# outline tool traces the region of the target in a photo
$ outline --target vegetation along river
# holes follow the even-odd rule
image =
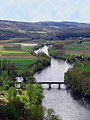
[[[43,88],[44,86],[44,95],[45,97],[43,101],[43,105],[47,107],[48,108],[53,108],[55,111],[57,115],[61,116],[62,120],[90,120],[90,104],[88,103],[82,98],[75,96],[72,95],[70,91],[71,90],[66,90],[66,86],[65,85],[61,85],[61,89],[59,90],[57,85],[52,85],[52,89],[50,90],[46,89],[48,88],[48,85],[44,85]],[[41,72],[36,74],[35,77],[37,81],[45,81],[43,82],[50,81],[55,81],[53,82],[60,81],[58,82],[63,81],[64,81],[64,73],[71,67],[73,66],[65,61],[61,60],[59,60],[51,58],[51,65],[42,70]],[[45,46],[41,48],[36,51],[36,53],[37,53],[41,51],[45,52],[48,56],[48,49],[47,51],[48,47],[46,46]]]

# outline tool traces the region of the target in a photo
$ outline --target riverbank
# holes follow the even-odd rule
[[[65,75],[65,82],[67,83],[68,87],[68,88],[72,88],[72,89],[75,93],[77,92],[88,98],[90,98],[90,74],[89,76],[90,72],[90,58],[88,52],[86,54],[81,54],[78,49],[82,49],[82,53],[83,53],[83,48],[84,50],[85,48],[82,47],[87,47],[88,49],[87,51],[89,51],[89,46],[88,43],[83,43],[82,45],[79,43],[73,43],[73,44],[71,43],[67,45],[63,43],[59,42],[61,43],[56,43],[51,46],[53,47],[50,47],[48,51],[49,51],[49,55],[55,58],[61,59],[65,60],[70,63],[74,63],[74,65],[72,69],[68,70],[68,71]],[[69,55],[64,49],[66,48],[70,50],[70,51]],[[77,53],[79,54],[76,54],[76,49],[77,49]],[[74,48],[75,50],[73,50]],[[84,51],[85,52],[87,50]],[[73,55],[72,53],[73,51]],[[80,47],[82,48],[79,48]]]
[[[73,92],[77,94],[81,94],[85,97],[89,99],[90,99],[90,62],[89,61],[85,61],[79,62],[81,61],[77,60],[74,65],[73,68],[69,69],[65,74],[65,78],[64,76],[65,81],[69,88],[70,87],[73,91]]]

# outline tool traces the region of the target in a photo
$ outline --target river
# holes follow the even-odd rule
[[[90,120],[90,104],[86,102],[83,98],[79,98],[74,96],[73,98],[73,96],[70,91],[71,90],[66,90],[66,86],[65,85],[61,85],[61,89],[60,90],[56,89],[58,88],[57,85],[52,85],[52,89],[50,90],[46,89],[48,88],[48,85],[45,85],[43,86],[44,90],[43,89],[44,95],[45,97],[43,101],[43,105],[47,107],[45,108],[53,108],[55,111],[57,115],[61,116],[62,120]],[[51,65],[42,70],[41,72],[36,74],[35,77],[37,81],[45,81],[43,82],[48,81],[64,81],[64,74],[69,68],[73,66],[73,65],[70,64],[65,61],[61,60],[59,60],[51,58]],[[34,51],[37,53],[42,51],[46,53],[48,56],[48,50],[47,52],[48,47],[46,46],[43,47],[39,49],[40,50]]]

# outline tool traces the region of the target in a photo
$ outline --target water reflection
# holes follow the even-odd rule
[[[72,98],[73,96],[73,100],[76,100],[78,104],[82,106],[83,107],[84,107],[88,110],[90,110],[90,100],[86,98],[84,98],[82,94],[78,94],[74,93],[70,90],[70,94]]]

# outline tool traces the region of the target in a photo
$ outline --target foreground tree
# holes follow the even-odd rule
[[[11,86],[7,92],[7,97],[8,103],[12,106],[15,100],[16,102],[17,99],[17,92],[16,88],[12,87]]]
[[[42,100],[44,96],[43,95],[43,91],[41,85],[37,84],[36,85],[32,84],[28,84],[27,87],[27,93],[29,100],[30,103],[33,104],[37,105],[37,106],[41,104],[42,102]]]

